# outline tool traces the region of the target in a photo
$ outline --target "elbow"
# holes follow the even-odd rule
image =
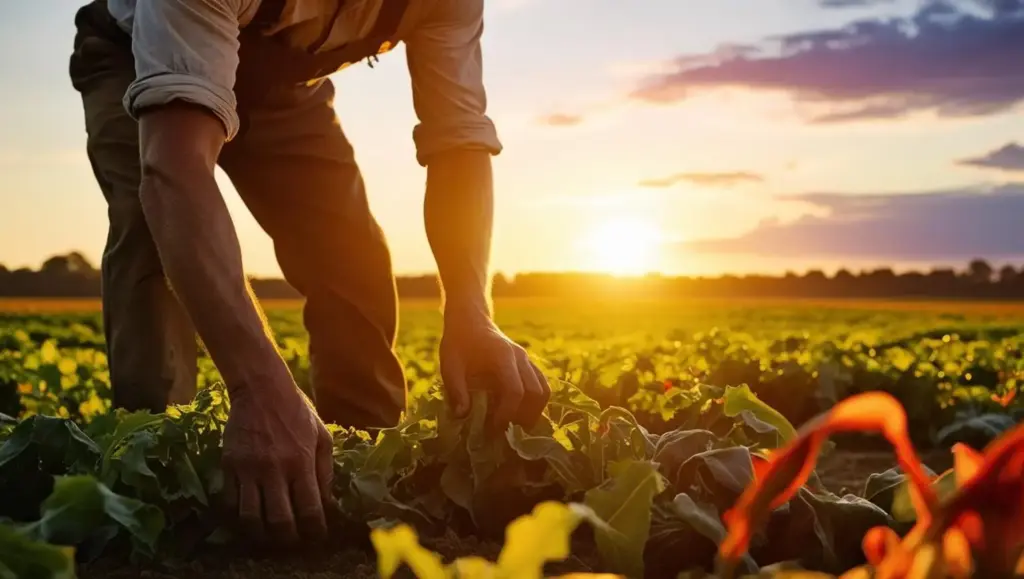
[[[166,209],[171,200],[176,204],[189,204],[193,197],[204,194],[212,189],[216,191],[213,170],[202,161],[190,162],[162,157],[156,158],[148,158],[144,156],[141,163],[141,178],[139,192],[140,203],[148,219],[158,218]]]
[[[173,188],[172,172],[158,161],[143,159],[141,166],[141,177],[139,191],[139,198],[143,211],[151,222],[153,217],[157,216],[161,210],[161,200],[167,197],[166,191]]]
[[[140,202],[145,213],[150,216],[161,211],[162,207],[161,201],[170,198],[175,190],[188,190],[182,181],[184,173],[177,170],[164,160],[160,159],[148,159],[144,157],[141,164],[141,178],[139,192]]]

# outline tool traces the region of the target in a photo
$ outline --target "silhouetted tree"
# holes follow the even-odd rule
[[[1017,270],[1013,266],[1008,264],[1003,266],[999,271],[998,278],[1000,284],[1011,284],[1016,281],[1019,275]]]
[[[995,270],[984,259],[973,259],[968,266],[968,276],[971,281],[975,283],[982,283],[986,284],[991,282]]]
[[[913,271],[897,274],[889,267],[853,274],[847,269],[840,269],[830,278],[820,270],[811,270],[801,275],[790,270],[781,276],[728,274],[715,277],[670,277],[657,274],[634,278],[619,278],[608,274],[590,273],[527,273],[509,277],[497,272],[493,277],[492,288],[495,296],[558,296],[575,298],[628,296],[651,297],[678,295],[696,297],[758,296],[769,297],[919,297],[970,298],[1024,298],[1024,270],[1007,264],[996,273],[985,260],[976,259],[960,274],[952,268],[936,268],[927,273]],[[48,258],[37,271],[24,267],[13,271],[0,264],[0,296],[49,297],[97,297],[100,291],[99,271],[80,253],[73,252]],[[438,297],[442,293],[437,275],[398,276],[395,284],[402,297]],[[250,282],[256,295],[262,298],[300,298],[300,294],[284,280],[252,278]]]

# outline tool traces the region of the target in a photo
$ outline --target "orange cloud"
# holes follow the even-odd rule
[[[639,186],[651,188],[667,188],[684,182],[707,187],[729,187],[746,183],[759,183],[764,181],[764,177],[760,174],[744,171],[736,171],[732,172],[701,172],[679,173],[667,177],[643,180],[639,182]]]
[[[562,113],[553,113],[541,117],[538,122],[543,125],[555,127],[565,127],[576,126],[582,123],[584,119],[583,115]]]

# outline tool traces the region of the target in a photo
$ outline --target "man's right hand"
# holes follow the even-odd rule
[[[232,513],[237,513],[242,532],[257,541],[270,540],[278,544],[292,545],[299,541],[301,528],[303,540],[320,540],[327,536],[326,514],[332,507],[333,444],[331,436],[306,397],[293,385],[281,387],[265,383],[232,395],[230,414],[223,437],[223,463],[225,474],[225,502]]]

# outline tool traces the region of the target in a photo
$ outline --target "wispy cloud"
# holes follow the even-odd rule
[[[744,171],[736,171],[732,172],[693,172],[679,173],[665,177],[643,180],[639,182],[639,186],[651,188],[666,188],[683,183],[688,183],[700,186],[713,187],[729,187],[749,183],[759,183],[764,181],[764,177],[760,174]]]
[[[554,127],[568,127],[580,125],[584,120],[584,116],[580,114],[558,113],[552,113],[540,117],[536,121],[542,125]]]
[[[822,257],[909,260],[964,259],[980,256],[993,258],[1024,255],[1024,236],[1020,235],[1020,217],[1024,212],[1024,182],[992,187],[972,187],[950,190],[909,193],[880,193],[858,194],[815,193],[790,196],[783,199],[809,204],[820,211],[820,215],[808,215],[787,223],[776,220],[765,221],[746,234],[731,238],[698,240],[686,244],[687,250],[708,253],[737,253],[784,257],[815,258]]]
[[[1014,142],[1012,142],[978,157],[968,158],[957,161],[957,164],[988,169],[994,169],[1004,171],[1024,171],[1024,147]]]
[[[819,30],[771,38],[755,46],[729,45],[707,54],[681,56],[674,61],[674,71],[650,75],[630,94],[634,100],[665,104],[682,102],[701,90],[724,88],[785,92],[807,107],[811,122],[839,122],[863,119],[890,119],[924,111],[948,117],[980,116],[1009,111],[1024,100],[1024,68],[1019,57],[1024,51],[1024,0],[927,0],[912,18],[864,19],[841,29]],[[857,0],[824,0],[833,5],[848,4]]]

